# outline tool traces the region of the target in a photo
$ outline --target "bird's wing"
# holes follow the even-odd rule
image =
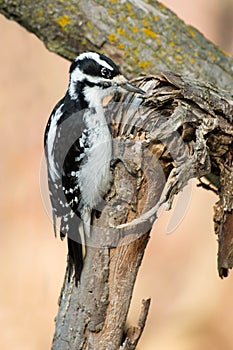
[[[75,273],[76,283],[79,280],[83,264],[83,250],[82,245],[83,239],[80,232],[81,222],[79,213],[80,197],[80,193],[77,176],[81,164],[85,159],[85,148],[87,135],[82,121],[83,119],[80,113],[70,113],[70,111],[62,111],[56,127],[55,133],[52,137],[53,144],[50,147],[50,153],[48,150],[48,140],[49,128],[56,112],[51,115],[50,120],[46,129],[45,142],[45,152],[47,161],[48,177],[48,181],[51,204],[52,204],[53,220],[55,232],[59,224],[60,234],[62,240],[66,235],[68,239],[69,263],[69,271],[71,275],[74,268]]]
[[[48,179],[50,195],[53,211],[56,217],[65,218],[72,211],[77,214],[78,213],[80,194],[77,176],[80,166],[85,159],[85,144],[87,136],[85,131],[80,112],[69,114],[63,113],[62,117],[59,120],[53,142],[52,149],[52,154],[47,154],[48,172]],[[61,232],[62,236],[66,235]]]

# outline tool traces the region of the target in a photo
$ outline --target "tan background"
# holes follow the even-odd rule
[[[0,299],[0,350],[38,350],[49,349],[54,329],[54,320],[57,310],[57,301],[64,274],[66,258],[66,244],[54,238],[50,219],[47,215],[41,199],[39,179],[43,149],[43,133],[46,122],[51,110],[59,98],[63,95],[67,85],[69,62],[47,51],[41,42],[18,25],[0,17],[1,42],[0,67],[0,131],[1,166],[0,177],[0,276],[1,280]],[[212,223],[213,212],[212,207],[216,199],[212,194],[196,188],[194,183],[191,195],[191,204],[183,221],[171,235],[166,234],[170,216],[163,212],[155,225],[152,237],[149,243],[137,282],[129,321],[134,323],[140,309],[140,299],[151,296],[152,303],[146,328],[138,349],[149,350],[197,350],[207,348],[233,350],[233,275],[223,281],[218,278],[216,267],[216,256],[217,246]],[[233,49],[232,30],[233,2],[225,0],[198,0],[191,2],[184,0],[163,0],[168,5],[187,22],[197,27],[209,38],[232,53]]]

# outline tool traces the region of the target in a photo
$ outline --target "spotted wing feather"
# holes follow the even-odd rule
[[[86,134],[82,119],[81,112],[75,112],[78,106],[74,106],[72,114],[72,109],[68,110],[64,110],[64,104],[61,100],[52,113],[47,126],[45,134],[45,152],[47,161],[49,190],[52,207],[54,227],[55,231],[60,220],[59,232],[62,239],[67,235],[68,241],[68,245],[70,266],[71,270],[75,267],[76,280],[79,279],[83,264],[81,237],[79,230],[81,223],[79,207],[80,207],[80,192],[76,175],[82,163],[85,159]],[[48,137],[53,119],[59,107],[61,111],[56,128],[52,146],[50,152],[48,152]]]

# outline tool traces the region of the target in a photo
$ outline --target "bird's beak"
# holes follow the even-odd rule
[[[122,75],[117,75],[117,76],[113,78],[114,84],[118,85],[121,88],[127,91],[132,92],[143,94],[146,92],[144,91],[135,85],[131,83]]]
[[[138,93],[143,94],[146,92],[135,85],[127,81],[126,83],[121,86],[128,91]]]

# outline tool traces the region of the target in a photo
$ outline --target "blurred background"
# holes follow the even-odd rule
[[[50,349],[54,328],[54,321],[57,311],[57,301],[63,280],[66,262],[66,244],[54,238],[52,224],[47,214],[42,201],[39,182],[43,147],[43,133],[49,115],[54,105],[63,95],[67,87],[69,62],[49,52],[37,38],[16,24],[0,16],[1,42],[0,89],[0,126],[1,130],[0,145],[2,150],[0,180],[0,276],[1,280],[0,297],[0,325],[1,331],[0,350],[33,350]],[[217,244],[213,229],[213,206],[216,200],[214,195],[196,187],[194,183],[187,195],[191,195],[190,206],[182,222],[171,233],[167,235],[171,214],[163,213],[154,227],[137,281],[130,316],[130,323],[136,323],[140,308],[141,299],[151,297],[152,302],[146,327],[138,348],[145,350],[197,350],[206,348],[232,350],[233,346],[232,326],[233,322],[233,274],[223,281],[218,278],[216,262]],[[162,2],[179,15],[185,22],[194,26],[210,39],[229,52],[233,53],[233,0],[199,0],[187,2],[186,0],[163,0]]]

